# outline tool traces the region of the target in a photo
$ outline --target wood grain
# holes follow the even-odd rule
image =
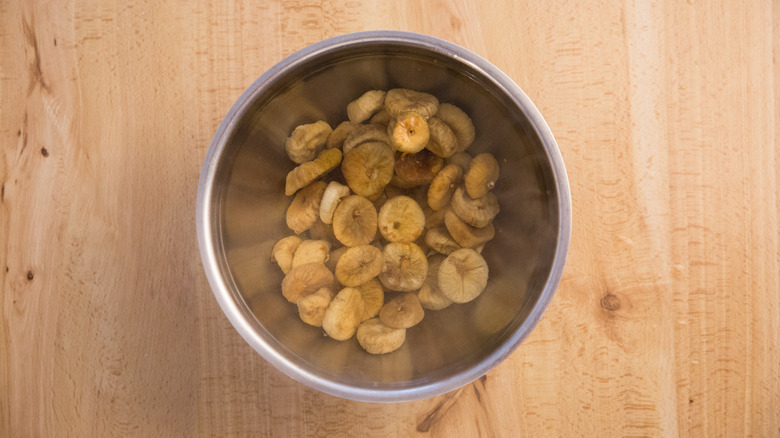
[[[0,2],[0,303],[0,436],[682,436],[780,436],[780,229],[778,225],[780,93],[780,9],[775,2],[618,1],[494,2],[250,1],[163,2],[138,0],[116,3],[94,1],[32,2]],[[512,77],[538,106],[556,136],[568,170],[573,199],[574,229],[569,259],[560,288],[545,317],[527,341],[501,365],[469,386],[437,398],[401,404],[366,404],[337,399],[303,387],[268,365],[239,337],[218,308],[202,272],[194,233],[195,194],[200,166],[217,125],[240,93],[265,70],[292,52],[330,36],[368,29],[407,29],[448,39],[484,56]]]

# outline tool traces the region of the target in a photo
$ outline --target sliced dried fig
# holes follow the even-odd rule
[[[427,192],[427,197],[428,205],[434,210],[440,210],[448,206],[452,197],[460,182],[463,174],[462,169],[458,166],[453,164],[449,164],[442,169],[432,180]]]
[[[361,123],[367,120],[377,112],[384,108],[384,101],[386,92],[382,90],[371,90],[366,92],[354,101],[350,102],[347,106],[347,112],[349,120],[354,123]]]
[[[342,173],[347,183],[353,192],[370,199],[377,199],[393,176],[394,162],[394,153],[386,144],[379,142],[370,142],[359,145],[345,155],[342,164]]]
[[[454,302],[463,303],[473,300],[483,292],[487,284],[489,273],[487,264],[482,256],[472,249],[465,248],[456,251],[451,254],[440,264],[438,275],[438,284],[442,293]]]
[[[338,125],[331,133],[328,137],[325,148],[329,149],[334,148],[341,148],[345,140],[354,129],[361,125],[348,121],[344,121]]]
[[[356,287],[361,294],[364,302],[364,313],[362,319],[364,320],[375,317],[379,312],[384,303],[384,290],[380,282],[376,279],[372,279]]]
[[[467,194],[474,199],[481,198],[494,188],[499,176],[499,164],[493,155],[489,153],[481,153],[474,157],[464,177],[464,183]]]
[[[295,128],[291,134],[286,140],[285,145],[286,152],[291,160],[298,164],[313,160],[322,149],[324,148],[332,129],[328,123],[324,121],[318,121],[314,123],[301,125]]]
[[[421,235],[425,225],[425,216],[422,210],[416,201],[407,196],[397,196],[386,201],[380,210],[378,216],[378,228],[383,237],[390,242],[413,242]]]
[[[302,241],[298,236],[291,235],[283,238],[276,242],[272,250],[271,258],[271,262],[277,263],[284,274],[287,274],[292,268],[295,251]]]
[[[357,330],[356,336],[359,343],[364,350],[371,354],[384,354],[392,352],[401,347],[405,341],[406,333],[406,329],[397,329],[391,328],[383,324],[379,318],[372,318],[361,323]]]
[[[335,278],[331,272],[323,263],[310,263],[293,268],[284,278],[282,282],[282,295],[289,301],[295,303],[300,299],[317,291],[322,288],[332,288],[335,284]]]
[[[403,113],[408,112],[415,112],[421,115],[427,119],[437,113],[439,102],[437,98],[431,94],[407,89],[397,88],[388,91],[385,97],[385,108],[391,117],[397,117]]]
[[[439,253],[448,255],[461,248],[452,238],[444,227],[440,226],[428,229],[425,235],[425,240],[426,244]]]
[[[386,125],[370,124],[365,125],[358,125],[346,138],[343,143],[343,152],[345,154],[352,150],[356,147],[364,143],[377,142],[383,143],[389,146],[390,140],[388,136]]]
[[[303,240],[298,246],[294,254],[294,257],[292,263],[292,268],[309,263],[325,263],[329,257],[330,249],[330,243],[325,240]]]
[[[332,224],[333,215],[338,204],[341,200],[351,194],[349,187],[336,181],[331,181],[326,187],[321,201],[319,215],[320,213],[320,220],[326,224]]]
[[[454,155],[458,150],[458,140],[451,128],[447,124],[437,117],[431,117],[428,121],[428,125],[430,138],[426,148],[438,156],[444,158]]]
[[[424,117],[418,113],[414,112],[406,112],[399,115],[388,124],[387,131],[391,146],[396,150],[405,153],[415,153],[421,151],[428,144],[430,136],[428,124]]]
[[[428,150],[424,149],[416,153],[410,154],[396,153],[394,168],[395,172],[390,184],[403,188],[413,188],[431,183],[435,176],[441,171],[444,166],[444,162],[442,158],[437,156]]]
[[[495,235],[495,229],[492,223],[488,223],[484,228],[477,228],[470,225],[461,220],[453,211],[449,210],[444,215],[446,229],[452,238],[461,246],[465,248],[476,248],[493,239]]]
[[[322,181],[316,181],[305,187],[297,192],[286,212],[286,222],[288,227],[298,235],[312,227],[319,217],[319,211],[321,199],[326,187],[326,183]]]
[[[285,194],[290,197],[301,188],[307,186],[321,176],[326,174],[336,168],[341,163],[342,157],[342,152],[338,149],[327,149],[320,154],[316,159],[304,163],[298,166],[287,174],[285,188]]]
[[[325,312],[329,305],[333,297],[333,292],[328,288],[321,288],[315,292],[302,298],[296,302],[300,319],[307,324],[317,327],[321,327]]]
[[[351,195],[341,201],[338,205],[334,214],[333,221],[334,234],[338,241],[347,246],[355,246],[368,244],[373,240],[377,232],[377,213],[371,201],[359,195]]]
[[[447,257],[442,254],[435,254],[428,257],[429,268],[427,277],[423,285],[418,292],[418,298],[422,307],[431,310],[440,310],[450,306],[454,302],[442,294],[438,285],[438,272],[441,262]]]
[[[336,266],[335,274],[338,281],[345,286],[356,287],[366,283],[381,273],[383,266],[383,256],[381,250],[371,245],[360,245],[349,248],[341,257]]]
[[[347,287],[338,292],[329,305],[325,312],[322,323],[322,327],[327,335],[336,340],[342,341],[351,338],[355,333],[362,320],[362,316],[364,311],[364,304],[359,291],[354,288]]]
[[[447,124],[451,128],[458,140],[458,151],[465,151],[473,142],[475,138],[475,128],[469,116],[459,108],[449,103],[444,103],[439,105],[436,116]]]
[[[404,293],[395,297],[384,304],[379,313],[379,318],[383,324],[389,327],[399,329],[404,329],[412,327],[421,322],[424,316],[424,311],[416,294],[412,293]]]
[[[419,289],[422,285],[426,277],[428,268],[426,256],[416,244],[409,242],[391,242],[384,247],[383,252],[384,267],[379,279],[386,288],[396,291],[414,291]]]
[[[497,198],[492,192],[488,192],[485,196],[475,199],[470,198],[466,193],[462,186],[457,188],[452,198],[451,205],[452,210],[465,222],[477,228],[482,228],[491,223],[500,210]]]

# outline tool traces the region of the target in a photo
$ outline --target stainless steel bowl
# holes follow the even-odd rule
[[[203,266],[218,303],[241,336],[270,363],[292,378],[311,387],[336,396],[362,401],[391,402],[417,399],[449,392],[484,375],[515,350],[538,322],[552,298],[563,268],[570,236],[571,217],[569,189],[565,170],[554,137],[535,106],[512,80],[487,61],[457,45],[428,36],[404,32],[378,31],[350,34],[325,40],[294,53],[266,72],[246,90],[230,110],[216,132],[202,168],[197,197],[197,230]],[[422,323],[408,330],[406,343],[395,353],[377,356],[365,354],[354,339],[340,343],[324,336],[322,330],[300,322],[296,308],[280,295],[281,273],[268,259],[275,240],[292,233],[285,227],[284,212],[290,201],[283,193],[286,173],[294,167],[284,152],[284,140],[296,125],[323,119],[333,126],[346,119],[346,105],[369,89],[388,89],[396,87],[426,91],[463,109],[472,117],[478,135],[469,153],[492,152],[502,167],[496,191],[502,210],[495,222],[497,236],[483,250],[491,272],[487,288],[477,300],[438,311],[428,311]]]

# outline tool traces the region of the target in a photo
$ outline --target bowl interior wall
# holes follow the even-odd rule
[[[559,218],[554,179],[541,142],[523,112],[499,92],[498,86],[461,61],[411,47],[378,46],[347,49],[292,66],[288,75],[272,81],[234,125],[215,180],[213,222],[218,228],[216,249],[224,277],[232,279],[235,297],[257,318],[256,330],[282,353],[310,372],[347,384],[369,388],[402,388],[442,380],[477,363],[501,345],[527,317],[548,277],[555,250]],[[491,152],[501,164],[501,175],[495,190],[502,208],[495,222],[496,238],[486,245],[483,254],[491,271],[486,291],[472,303],[453,305],[441,311],[427,311],[422,323],[408,330],[404,347],[391,354],[376,356],[363,352],[355,339],[339,343],[323,335],[323,330],[301,323],[295,306],[284,299],[279,288],[284,274],[269,260],[271,248],[279,238],[293,233],[285,226],[284,214],[292,198],[284,197],[285,176],[294,166],[284,151],[284,140],[296,125],[324,120],[334,127],[346,118],[346,105],[369,89],[388,89],[398,87],[425,91],[468,112],[478,133],[469,153]]]

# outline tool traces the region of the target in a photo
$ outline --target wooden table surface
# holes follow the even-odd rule
[[[780,230],[778,223],[780,180],[780,6],[772,1],[502,1],[480,4],[467,1],[249,1],[7,1],[0,3],[0,301],[0,436],[416,436],[728,436],[780,437]],[[482,380],[447,395],[409,403],[371,404],[346,401],[305,388],[270,366],[239,337],[216,304],[201,267],[195,234],[196,189],[202,161],[218,124],[241,92],[274,63],[306,45],[347,32],[384,28],[421,32],[453,41],[487,58],[517,82],[537,105],[557,138],[569,174],[573,204],[573,233],[568,262],[558,292],[540,324],[522,346]]]

